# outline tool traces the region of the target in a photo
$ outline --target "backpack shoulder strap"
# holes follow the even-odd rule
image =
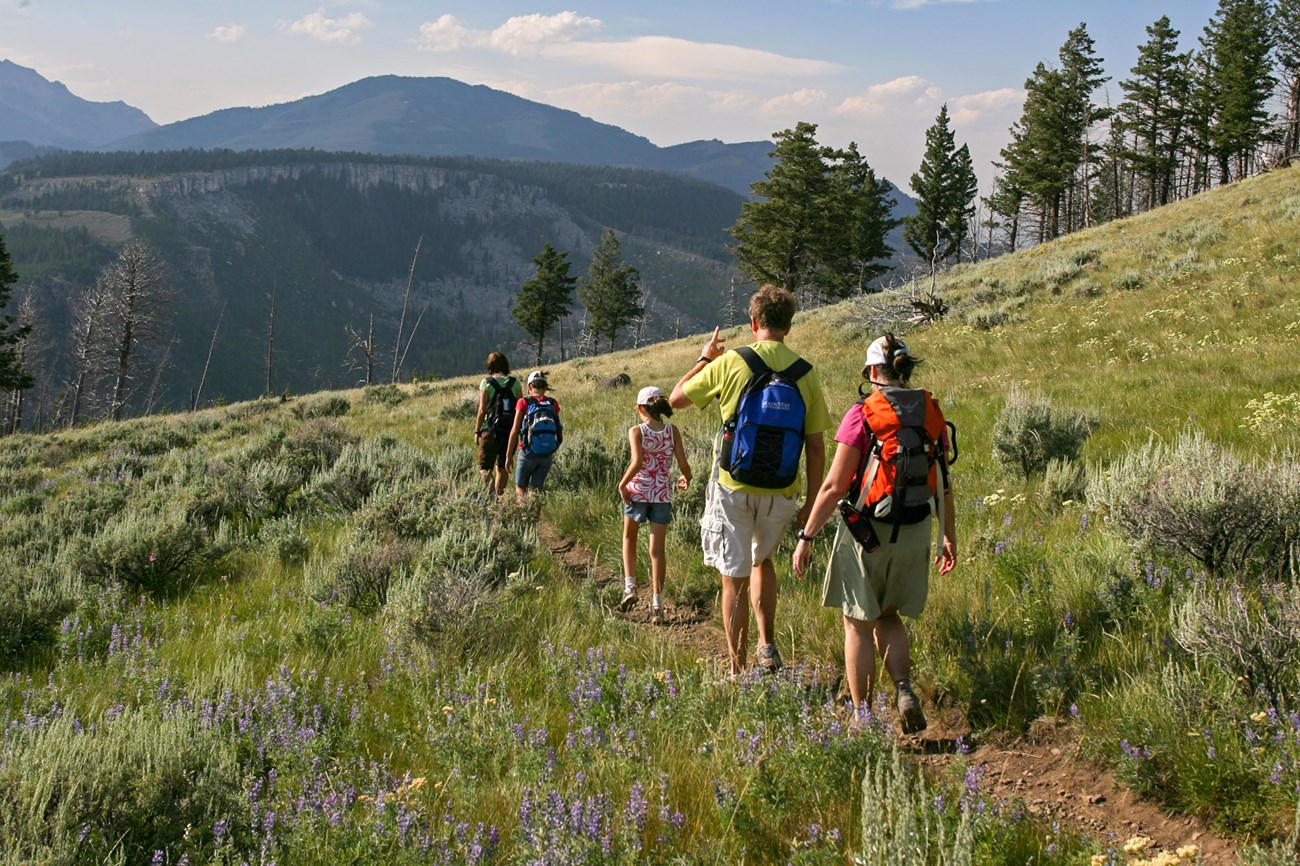
[[[813,369],[812,365],[804,358],[800,357],[789,366],[785,370],[781,371],[782,377],[791,383],[796,383]]]
[[[745,360],[753,375],[759,375],[771,369],[751,346],[742,346],[734,350]]]

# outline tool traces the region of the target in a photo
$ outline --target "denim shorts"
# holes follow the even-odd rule
[[[555,454],[535,455],[524,452],[519,455],[516,467],[515,482],[517,487],[524,488],[541,489],[546,480]]]
[[[634,502],[624,503],[624,514],[638,524],[650,523],[666,525],[671,522],[672,514],[672,505],[668,502]]]

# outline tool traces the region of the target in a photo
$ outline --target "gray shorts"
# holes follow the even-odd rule
[[[515,482],[517,487],[522,488],[541,489],[548,475],[552,465],[554,454],[538,455],[533,455],[526,452],[521,452],[516,463]]]
[[[731,490],[711,480],[707,493],[705,509],[701,521],[701,537],[705,565],[717,569],[724,577],[747,578],[755,566],[769,559],[792,521],[797,509],[797,496],[751,494]]]

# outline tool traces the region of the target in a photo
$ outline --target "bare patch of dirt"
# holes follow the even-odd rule
[[[970,725],[958,708],[926,706],[929,727],[921,735],[900,740],[921,766],[938,774],[953,762],[961,749],[974,749],[965,756],[972,766],[984,766],[979,788],[988,800],[1008,805],[1021,804],[1028,813],[1046,821],[1059,821],[1064,828],[1092,836],[1107,846],[1119,847],[1136,835],[1152,839],[1152,850],[1174,851],[1187,843],[1199,846],[1202,866],[1228,866],[1237,862],[1238,844],[1211,832],[1201,819],[1170,815],[1155,804],[1137,797],[1104,767],[1083,756],[1067,730],[1043,730],[1033,738],[972,744]],[[677,605],[666,597],[664,625],[652,625],[647,588],[643,587],[637,606],[625,614],[614,609],[612,615],[663,632],[665,638],[725,664],[726,638],[707,610]],[[544,519],[538,522],[539,536],[570,577],[604,586],[621,579],[598,564],[591,550],[561,534]]]
[[[651,617],[649,587],[641,586],[637,605],[627,612],[614,609],[612,615],[640,625],[662,631],[666,639],[680,646],[694,650],[698,656],[725,664],[727,657],[725,634],[712,620],[709,611],[689,605],[680,605],[666,596],[664,600],[664,623],[652,624]],[[543,519],[538,524],[539,537],[571,579],[592,581],[598,588],[620,581],[620,577],[599,564],[590,550],[574,540],[563,537],[553,525]]]

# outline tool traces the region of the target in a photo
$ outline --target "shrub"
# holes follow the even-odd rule
[[[316,398],[294,407],[294,414],[301,419],[327,418],[336,417],[346,414],[350,409],[350,403],[346,397],[336,394]]]
[[[333,509],[347,513],[357,510],[380,484],[427,477],[432,471],[429,461],[422,453],[387,436],[378,436],[347,445],[327,471],[321,472],[304,491],[304,496],[312,505]]]
[[[291,518],[286,518],[268,522],[263,525],[260,535],[260,541],[272,551],[282,564],[289,565],[300,564],[305,561],[309,547],[309,542],[301,523]]]
[[[1100,296],[1103,292],[1101,285],[1092,279],[1083,279],[1076,284],[1073,291],[1075,296],[1082,300],[1086,300]]]
[[[965,323],[979,330],[988,331],[1017,320],[1017,311],[1021,303],[1014,301],[1008,301],[998,304],[988,304],[966,309],[962,313],[962,318]]]
[[[1078,411],[1056,408],[1042,400],[1031,400],[1013,391],[995,423],[992,436],[994,455],[1000,462],[1018,472],[1025,478],[1045,470],[1051,460],[1076,461],[1084,444],[1100,422]]]
[[[1082,272],[1081,265],[1069,260],[1065,261],[1053,261],[1045,263],[1039,268],[1038,276],[1042,283],[1054,294],[1059,294],[1062,288]]]
[[[387,603],[390,584],[407,568],[411,553],[410,545],[394,538],[376,540],[355,537],[345,550],[325,568],[324,574],[315,580],[314,595],[318,601],[329,603],[341,603],[364,614],[375,612]]]
[[[0,763],[0,847],[11,862],[74,863],[148,863],[155,850],[187,851],[194,862],[209,862],[211,827],[217,820],[238,819],[248,809],[240,794],[240,774],[234,746],[223,742],[220,731],[200,723],[193,715],[170,715],[144,710],[118,708],[121,714],[84,725],[69,713],[38,727],[15,731],[5,740]]]
[[[1146,446],[1130,450],[1103,472],[1090,472],[1087,497],[1129,535],[1161,551],[1189,555],[1216,576],[1252,572],[1280,575],[1293,565],[1295,539],[1300,529],[1300,518],[1291,507],[1278,506],[1300,501],[1296,491],[1300,486],[1293,458],[1275,457],[1264,463],[1246,462],[1210,440],[1199,430],[1181,434],[1172,445],[1151,440]]]
[[[1130,270],[1116,276],[1112,279],[1112,287],[1117,290],[1124,291],[1134,291],[1142,288],[1145,282],[1144,278],[1140,273]]]
[[[1291,583],[1251,589],[1235,586],[1228,592],[1212,592],[1203,587],[1195,589],[1173,612],[1173,636],[1182,648],[1197,658],[1210,660],[1230,677],[1259,689],[1272,706],[1284,710],[1297,708],[1289,705],[1300,693],[1300,589]]]
[[[1086,497],[1087,479],[1086,469],[1077,462],[1066,459],[1053,458],[1045,465],[1042,487],[1044,494],[1054,503],[1058,505],[1072,501],[1081,501]]]
[[[0,554],[0,666],[9,667],[15,665],[34,647],[51,643],[60,623],[73,607],[72,601],[61,589],[51,566],[46,563],[34,563],[21,558],[18,551],[6,550]]]
[[[467,391],[455,396],[438,410],[436,416],[439,421],[454,423],[458,421],[471,420],[476,416],[479,402],[479,391]]]
[[[396,406],[406,399],[404,392],[395,384],[390,383],[365,387],[362,400],[366,403],[371,403],[389,406]]]
[[[449,495],[447,482],[440,478],[430,478],[412,482],[387,484],[375,494],[358,516],[358,527],[377,536],[391,532],[402,538],[413,539],[431,538],[443,531],[445,527],[461,525],[483,518],[485,505],[481,497],[462,493]]]
[[[556,457],[553,486],[559,489],[574,490],[607,489],[613,492],[630,459],[630,447],[625,436],[621,438],[619,447],[611,448],[603,441],[593,436],[579,435],[568,437]]]
[[[102,583],[120,583],[136,591],[166,596],[189,588],[206,576],[211,567],[225,555],[227,547],[213,538],[213,534],[186,521],[182,515],[130,511],[113,520],[96,537],[80,539],[71,549],[72,562],[86,578]]]

